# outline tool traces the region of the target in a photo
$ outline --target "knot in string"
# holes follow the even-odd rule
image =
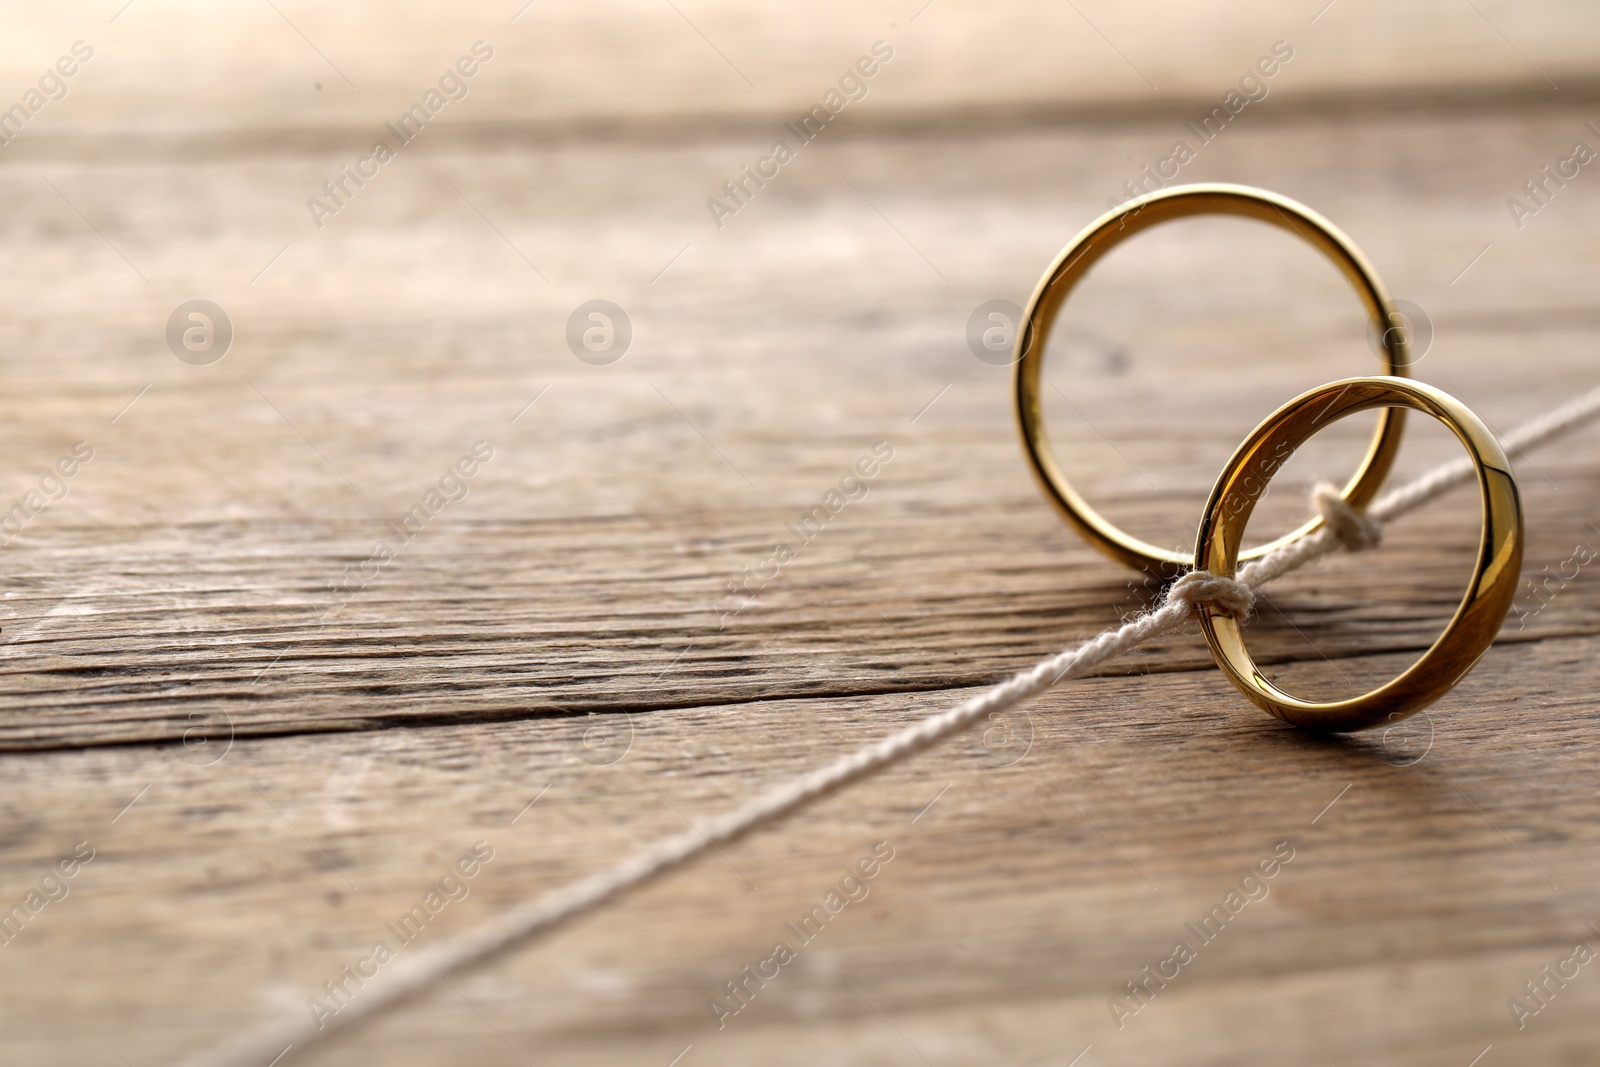
[[[1317,485],[1313,490],[1312,501],[1323,522],[1346,550],[1357,552],[1377,547],[1382,539],[1382,523],[1359,512],[1344,499],[1339,489],[1332,484],[1324,482]]]
[[[1167,590],[1166,603],[1186,603],[1192,610],[1205,606],[1243,621],[1252,611],[1256,597],[1253,587],[1277,575],[1275,571],[1263,576],[1258,570],[1264,565],[1258,562],[1247,567],[1242,575],[1246,581],[1219,576],[1206,571],[1193,571],[1181,577]],[[1312,493],[1312,503],[1327,528],[1343,549],[1356,552],[1372,549],[1381,543],[1383,531],[1382,523],[1358,511],[1348,503],[1334,485],[1324,482],[1316,486]],[[1286,559],[1296,552],[1296,546],[1278,554]],[[1301,542],[1301,550],[1310,547],[1311,542]]]
[[[1180,578],[1168,589],[1165,600],[1169,603],[1185,603],[1195,610],[1205,606],[1229,615],[1242,622],[1251,613],[1256,597],[1254,590],[1236,579],[1219,576],[1206,571],[1191,571]]]
[[[1160,634],[1172,632],[1201,604],[1240,619],[1252,609],[1255,588],[1331,552],[1334,539],[1357,551],[1378,543],[1379,523],[1354,511],[1329,487],[1314,494],[1314,502],[1333,535],[1304,538],[1270,552],[1241,571],[1247,581],[1224,578],[1202,571],[1187,573],[1166,592],[1165,605],[1179,610],[1146,614],[1056,654],[989,689],[785,783],[774,784],[709,825],[710,834],[696,826],[533,901],[522,904],[408,957],[411,969],[367,987],[363,997],[338,1014],[311,1019],[295,1005],[185,1062],[188,1067],[249,1067],[283,1055],[285,1044],[303,1048],[360,1019],[388,1009],[455,972],[535,935],[551,931],[708,850],[719,847],[904,760],[1067,679],[1084,676],[1099,665]],[[1375,501],[1372,509],[1391,520],[1472,479],[1475,465],[1459,462],[1443,466]],[[1600,416],[1600,388],[1512,432],[1506,440],[1509,449],[1519,453]]]

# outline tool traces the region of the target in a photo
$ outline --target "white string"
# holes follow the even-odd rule
[[[1319,489],[1312,498],[1326,521],[1318,530],[1241,568],[1236,581],[1196,571],[1175,582],[1158,608],[1036,664],[979,695],[767,791],[700,827],[666,838],[624,860],[442,942],[395,959],[359,989],[337,1013],[316,1019],[307,1007],[289,1010],[186,1060],[181,1067],[266,1067],[292,1047],[302,1048],[431,986],[460,968],[485,959],[534,934],[553,929],[717,846],[731,841],[834,790],[893,765],[980,721],[1089,670],[1183,624],[1200,603],[1210,603],[1238,616],[1248,613],[1258,587],[1341,547],[1370,547],[1384,524],[1431,501],[1476,476],[1470,458],[1442,464],[1416,480],[1379,497],[1362,517],[1338,496]],[[1502,440],[1509,453],[1536,447],[1600,415],[1599,388],[1514,430]]]

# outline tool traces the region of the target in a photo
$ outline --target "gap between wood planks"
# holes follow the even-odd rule
[[[742,699],[705,699],[622,706],[611,704],[570,710],[496,711],[468,711],[436,714],[363,715],[321,727],[308,723],[282,729],[248,727],[229,734],[233,740],[268,740],[308,736],[374,733],[400,729],[438,729],[547,720],[574,720],[599,716],[640,715],[702,709],[749,707],[786,702],[871,699],[898,696],[932,696],[988,687],[1014,672],[1002,671],[990,676],[953,682],[945,685],[773,693]],[[179,736],[160,735],[144,738],[99,741],[93,738],[33,745],[0,742],[0,755],[26,755],[89,750],[140,749],[183,745]],[[1308,663],[1350,664],[1394,655],[1419,654],[1428,647],[1428,643],[1411,642],[1379,649],[1323,655],[1319,653],[1258,657],[1262,666]],[[1085,675],[1083,680],[1194,674],[1215,670],[1215,664],[1209,662],[1152,664],[1150,670],[1120,670],[1111,665]],[[1492,647],[1520,644],[1535,644],[1600,636],[1595,629],[1575,626],[1536,634],[1501,633]],[[208,739],[221,739],[220,731]]]
[[[1570,111],[1600,101],[1600,78],[1580,72],[1562,73],[1558,95],[1541,79],[1497,83],[1461,82],[1403,87],[1329,88],[1274,94],[1274,104],[1251,119],[1251,126],[1301,125],[1307,120],[1339,121],[1419,115],[1444,118],[1491,114]],[[1166,124],[1209,112],[1217,100],[1197,95],[1153,101],[1025,101],[972,105],[947,104],[866,111],[828,129],[829,140],[898,139],[950,139],[962,136]],[[748,112],[684,112],[660,115],[588,114],[518,121],[462,121],[439,126],[415,152],[426,154],[463,149],[620,143],[685,145],[767,135],[788,116],[761,109]],[[31,158],[165,162],[342,150],[370,135],[368,127],[292,127],[163,133],[31,134],[28,146]]]

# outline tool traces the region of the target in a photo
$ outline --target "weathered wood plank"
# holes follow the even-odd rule
[[[92,167],[17,165],[0,174],[29,210],[9,216],[7,344],[49,353],[71,376],[16,362],[3,369],[13,415],[0,430],[14,466],[0,499],[19,500],[77,439],[97,449],[70,489],[8,545],[7,718],[0,741],[11,748],[177,738],[197,722],[267,733],[976,684],[1107,624],[1136,602],[1124,575],[1075,542],[1044,507],[1016,453],[1003,373],[965,350],[965,314],[999,292],[1019,300],[1057,245],[1096,209],[1084,193],[1154,136],[1145,131],[821,147],[794,182],[685,255],[656,285],[599,280],[648,244],[668,263],[683,232],[662,204],[694,208],[709,163],[703,150],[592,150],[422,158],[249,284],[282,245],[273,213],[238,215],[241,199],[297,211],[292,176],[312,163],[139,167],[131,184]],[[1570,116],[1471,124],[1496,153],[1461,142],[1467,123],[1393,119],[1291,133],[1239,130],[1196,177],[1248,176],[1316,203],[1361,239],[1395,287],[1428,305],[1438,337],[1421,370],[1507,425],[1590,383],[1595,324],[1583,314],[1591,190],[1576,183],[1519,234],[1499,203],[1512,178],[1582,123]],[[1055,374],[1137,471],[1061,406],[1088,488],[1132,527],[1179,542],[1230,443],[1293,391],[1369,366],[1353,301],[1316,257],[1275,232],[1203,222],[1145,236],[1092,281]],[[1416,550],[1442,537],[1459,553],[1473,534],[1465,503],[1398,536],[1379,584],[1342,586],[1344,630],[1318,629],[1326,653],[1423,645],[1458,594]],[[896,449],[864,500],[852,505],[745,611],[718,619],[728,588],[880,438]],[[1534,563],[1559,562],[1591,529],[1593,435],[1537,459],[1527,482]],[[468,488],[327,624],[344,578],[479,438],[497,449]],[[187,367],[166,353],[159,331],[172,304],[203,291],[235,309],[238,349],[210,368]],[[636,348],[613,367],[586,367],[567,352],[560,328],[572,306],[599,291],[615,294],[638,324]],[[1398,172],[1351,191],[1352,162],[1427,150],[1438,160],[1422,179]],[[1531,632],[1592,632],[1593,607],[1581,582]],[[441,179],[451,177],[560,282],[547,287]],[[152,278],[156,294],[41,179],[50,177]],[[1292,632],[1266,619],[1259,647],[1268,659],[1313,655]],[[949,287],[842,179],[857,182],[953,280]],[[1164,647],[1142,661],[1151,669],[1202,665],[1204,656]],[[973,153],[1030,159],[1029,168],[958,170]],[[1310,466],[1333,476],[1349,468],[1360,434]],[[232,264],[232,282],[203,281],[182,260]],[[1415,570],[1425,588],[1380,598],[1384,583]],[[528,167],[566,215],[551,214],[523,183]],[[87,287],[108,293],[97,316],[73,314]],[[1417,433],[1407,470],[1442,455]],[[1506,356],[1534,350],[1539,374],[1517,374]],[[169,196],[180,173],[200,194],[180,208]],[[1458,285],[1480,237],[1497,240]],[[1280,523],[1302,506],[1285,492]]]
[[[784,1062],[847,1061],[859,1041],[887,1062],[916,1062],[844,979],[852,981],[935,1062],[969,1062],[983,1046],[1033,1057],[1049,1041],[1069,1058],[1090,1041],[1111,1061],[1215,1062],[1210,1049],[1279,1040],[1289,1063],[1314,1058],[1244,982],[1250,979],[1334,1061],[1401,1062],[1431,1042],[1428,1062],[1491,1042],[1513,1059],[1591,1043],[1592,982],[1575,981],[1520,1035],[1504,1005],[1526,979],[1592,933],[1598,830],[1592,817],[1595,637],[1503,647],[1411,731],[1320,742],[1288,730],[1243,703],[1214,671],[1085,680],[1054,691],[1012,721],[1010,735],[959,739],[702,861],[593,918],[457,980],[460,990],[526,1054],[580,1062],[667,1061],[689,1043],[710,1063],[760,1054]],[[5,898],[19,899],[53,860],[87,839],[96,857],[5,951],[9,1046],[32,1063],[83,1062],[101,1045],[41,977],[48,977],[134,1062],[162,1062],[246,1023],[271,1004],[299,1001],[371,946],[477,840],[495,855],[418,940],[423,944],[612,859],[962,695],[954,692],[678,710],[597,721],[632,731],[629,745],[584,746],[585,719],[237,741],[214,763],[142,747],[7,756]],[[494,1030],[447,988],[306,1063],[377,1057],[428,1063],[452,1045],[475,1062],[513,1061]],[[800,951],[796,964],[719,1033],[707,1003],[880,840],[896,849],[862,900]],[[1118,1031],[1105,1002],[1286,839],[1296,854],[1167,991]],[[165,959],[159,985],[144,982],[152,959]]]

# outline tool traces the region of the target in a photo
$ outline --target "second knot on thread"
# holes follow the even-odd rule
[[[1313,490],[1312,501],[1327,528],[1331,530],[1345,549],[1352,551],[1363,551],[1377,547],[1382,541],[1383,527],[1378,521],[1359,512],[1344,499],[1339,489],[1332,484],[1324,482],[1317,485]]]
[[[1219,576],[1206,571],[1192,571],[1180,577],[1166,592],[1166,602],[1186,602],[1193,610],[1207,605],[1242,622],[1250,615],[1256,598],[1254,590],[1236,579]]]

